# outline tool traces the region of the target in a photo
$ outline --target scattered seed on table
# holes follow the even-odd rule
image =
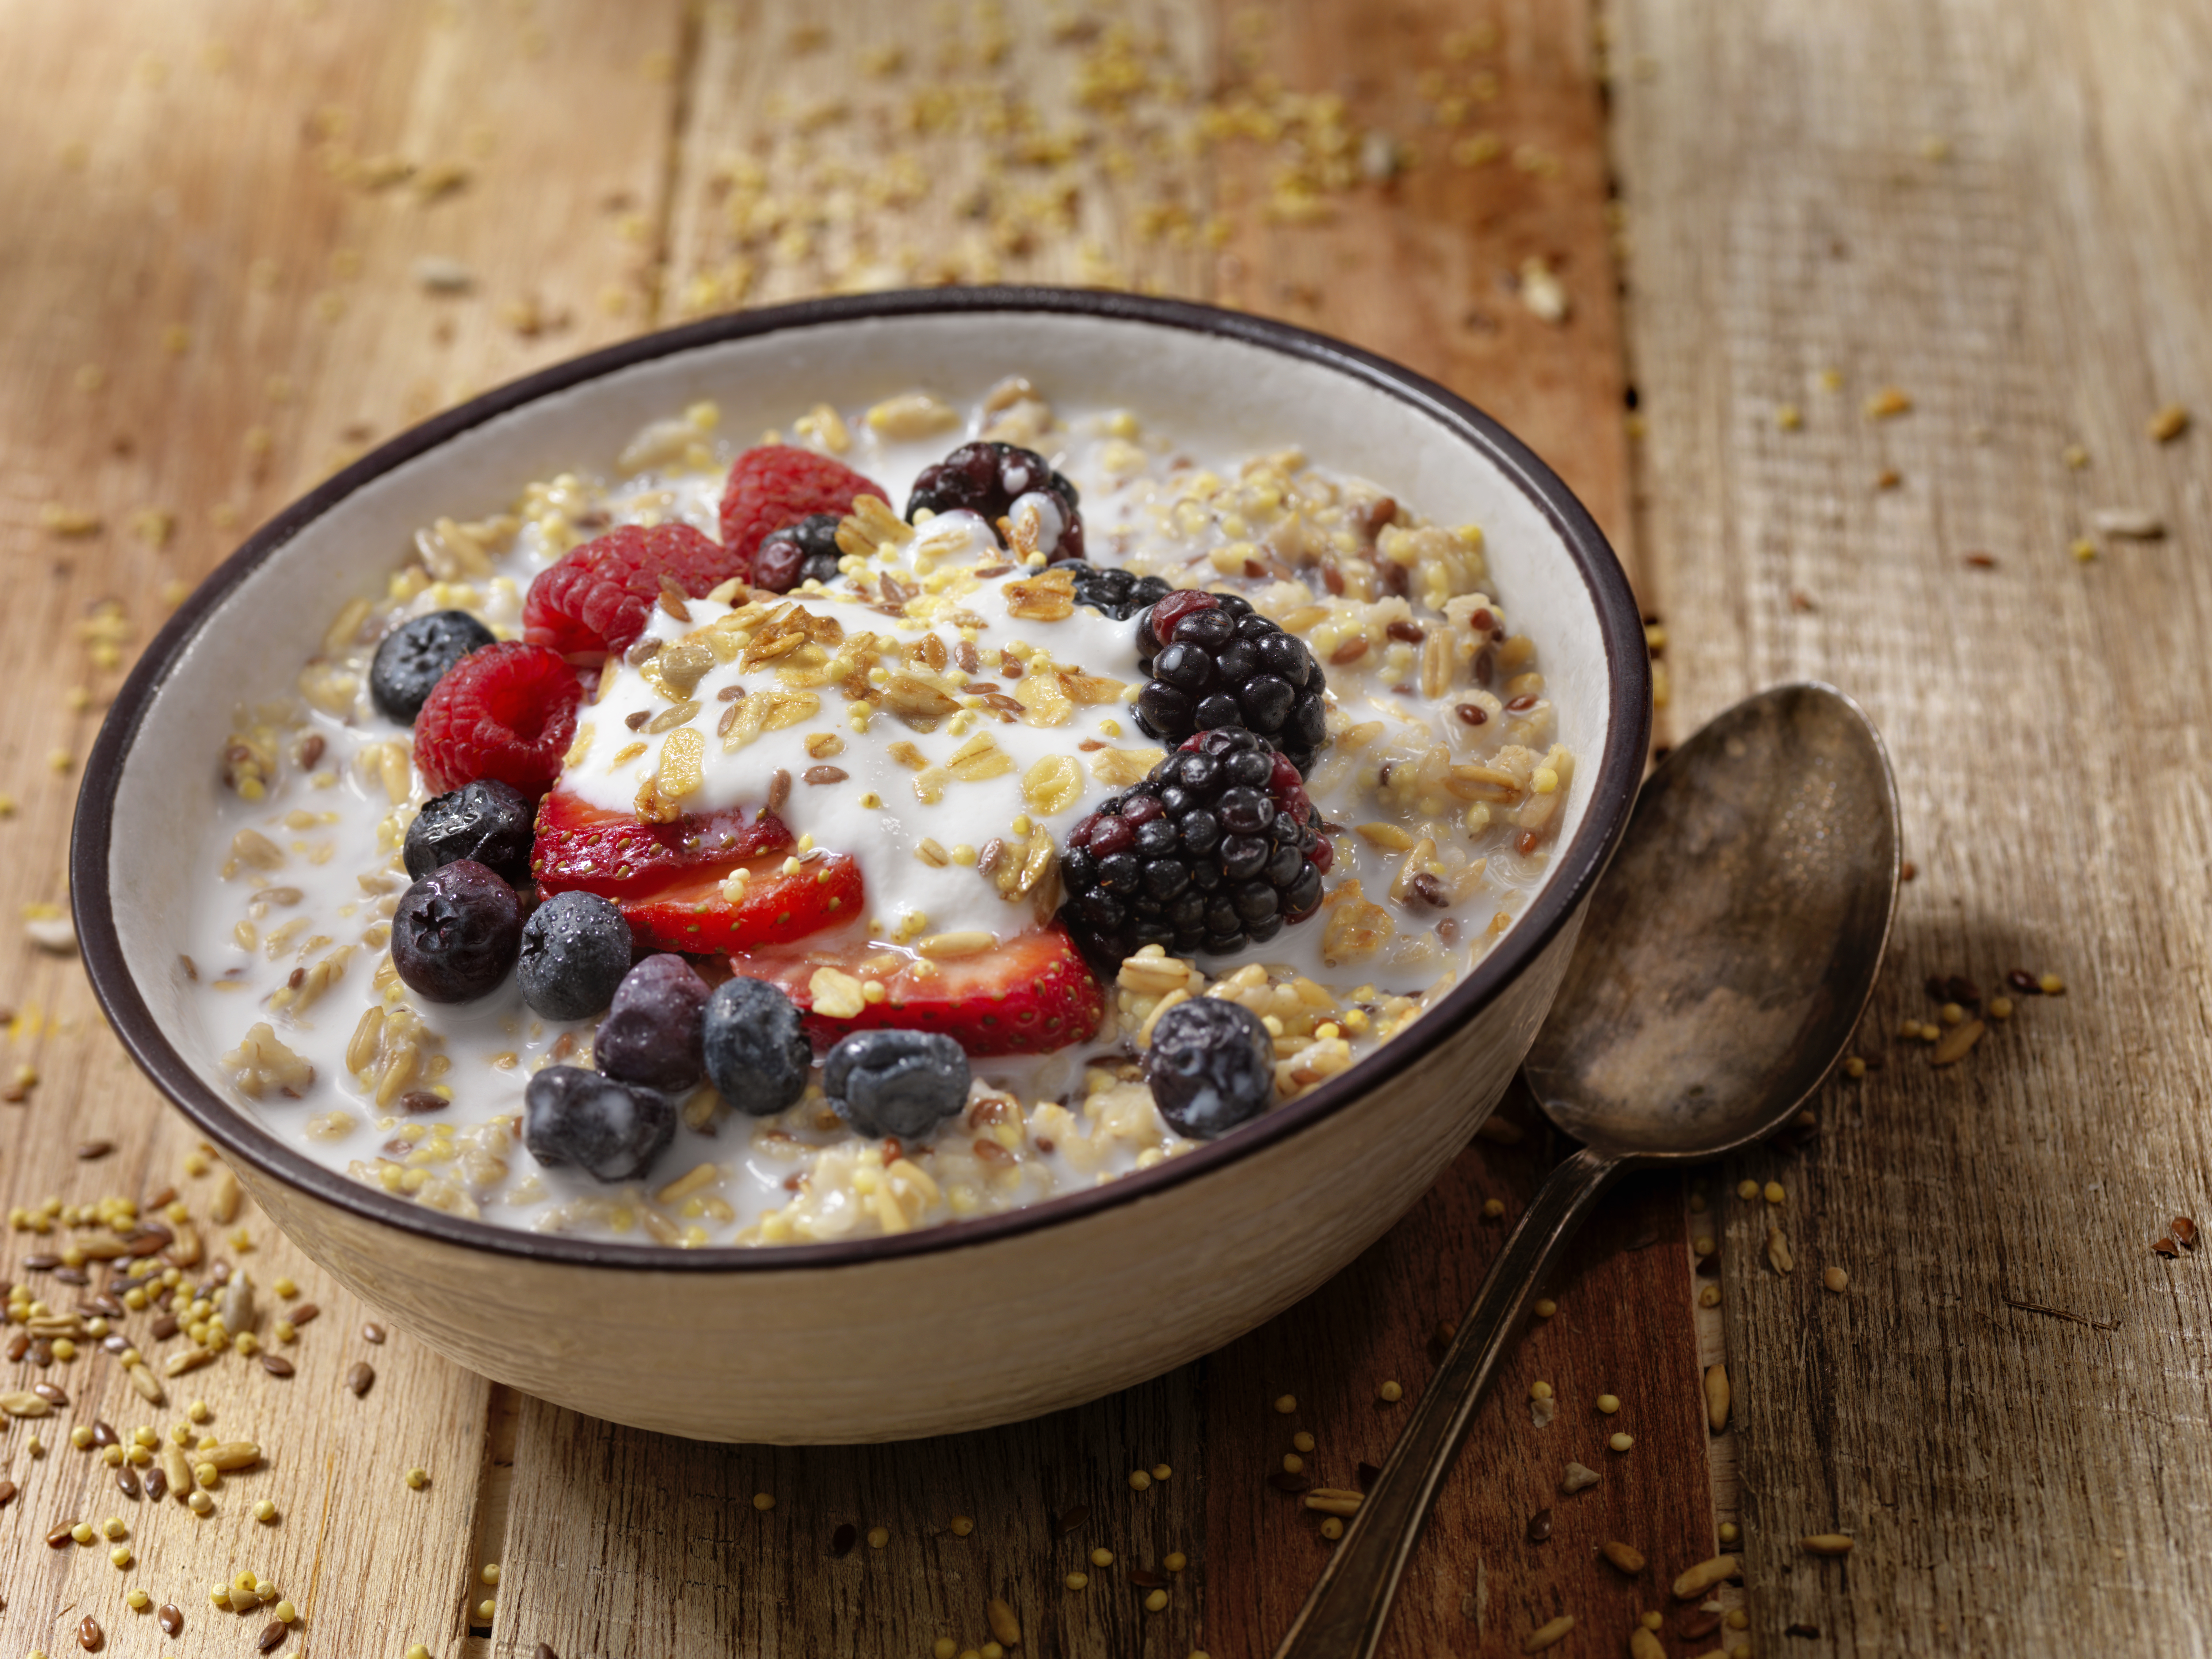
[[[1558,1311],[1557,1302],[1551,1298],[1546,1297],[1538,1299],[1534,1305],[1534,1311],[1539,1318],[1548,1319],[1553,1316]]]
[[[104,1631],[96,1620],[88,1614],[82,1618],[77,1631],[77,1638],[81,1646],[88,1651],[97,1651],[104,1644]]]
[[[1808,1553],[1826,1556],[1838,1556],[1848,1553],[1852,1547],[1853,1540],[1849,1536],[1838,1534],[1825,1534],[1808,1536],[1801,1540],[1801,1547]]]
[[[406,1650],[404,1659],[430,1659],[429,1650],[426,1645],[418,1643],[411,1644]]]
[[[1595,1401],[1596,1408],[1601,1414],[1611,1415],[1617,1413],[1621,1407],[1618,1397],[1611,1394],[1601,1394]]]
[[[383,1327],[373,1322],[364,1323],[360,1332],[362,1340],[372,1344],[380,1345],[386,1340],[386,1333]],[[295,1316],[295,1322],[298,1322]]]
[[[74,1538],[74,1524],[68,1522],[61,1522],[49,1531],[46,1537],[46,1541],[49,1547],[58,1549],[65,1547]]]
[[[973,1534],[975,1523],[971,1518],[964,1516],[956,1516],[951,1521],[949,1528],[954,1536],[965,1537]],[[1082,1524],[1082,1517],[1087,1517],[1087,1509],[1079,1505],[1076,1509],[1062,1516],[1061,1533],[1073,1530]],[[1072,1522],[1067,1520],[1067,1515],[1076,1515],[1079,1510],[1081,1513],[1079,1517]]]
[[[1152,1483],[1152,1478],[1149,1473],[1142,1469],[1131,1471],[1127,1477],[1127,1484],[1132,1490],[1140,1492],[1148,1489]]]
[[[1288,1415],[1295,1413],[1297,1408],[1297,1402],[1294,1395],[1286,1394],[1278,1397],[1273,1403],[1273,1409],[1279,1414]]]
[[[1830,1292],[1840,1294],[1846,1290],[1850,1279],[1847,1272],[1839,1267],[1832,1266],[1823,1270],[1823,1285]]]
[[[173,1638],[181,1632],[185,1622],[180,1610],[173,1603],[164,1602],[158,1609],[156,1614],[157,1622],[163,1633]]]
[[[1562,1614],[1534,1630],[1523,1641],[1521,1650],[1525,1654],[1533,1654],[1547,1650],[1559,1642],[1575,1627],[1576,1620],[1572,1614]]]
[[[2197,1243],[2199,1230],[2192,1218],[2186,1216],[2176,1216],[2172,1222],[2171,1232],[2180,1243],[2193,1249]]]
[[[1625,1542],[1609,1540],[1601,1545],[1601,1553],[1610,1564],[1623,1572],[1632,1575],[1641,1573],[1645,1565],[1645,1559],[1642,1553]]]
[[[1640,1624],[1631,1632],[1628,1645],[1631,1659],[1664,1659],[1664,1649],[1650,1629]]]
[[[428,1486],[429,1479],[427,1470],[419,1466],[407,1468],[404,1477],[405,1483],[410,1489],[420,1490]]]
[[[1020,1643],[1022,1635],[1021,1627],[1010,1605],[1002,1599],[993,1598],[988,1602],[987,1612],[988,1620],[994,1638],[1004,1646],[1013,1647]]]
[[[270,1374],[279,1378],[291,1378],[295,1373],[295,1368],[291,1362],[272,1352],[262,1352],[258,1356],[260,1364]]]
[[[772,1510],[775,1506],[775,1500],[772,1494],[763,1492],[755,1493],[752,1502],[757,1511],[766,1512]]]
[[[1164,1610],[1168,1605],[1170,1598],[1164,1589],[1153,1589],[1145,1598],[1144,1606],[1148,1612],[1158,1613]]]
[[[1609,1437],[1607,1443],[1610,1449],[1616,1453],[1625,1453],[1632,1448],[1634,1443],[1632,1437],[1626,1432],[1616,1432]]]
[[[1394,1403],[1401,1400],[1403,1395],[1402,1386],[1394,1379],[1382,1383],[1378,1391],[1378,1396],[1384,1403]]]
[[[1598,1484],[1601,1477],[1594,1470],[1577,1462],[1570,1462],[1566,1466],[1560,1485],[1562,1493],[1571,1495]]]
[[[496,1604],[494,1599],[487,1598],[477,1603],[476,1613],[480,1622],[489,1625],[495,1620],[496,1613]]]
[[[215,1506],[211,1497],[206,1491],[192,1490],[186,1501],[195,1514],[204,1517],[211,1513]]]
[[[142,1479],[143,1488],[148,1498],[157,1502],[168,1493],[168,1481],[162,1469],[157,1466],[149,1469]]]
[[[1071,1571],[1066,1575],[1064,1581],[1066,1587],[1071,1590],[1080,1590],[1085,1588],[1089,1581],[1087,1574],[1080,1571]]]
[[[1711,1432],[1717,1434],[1726,1430],[1731,1401],[1731,1391],[1724,1364],[1717,1363],[1707,1369],[1703,1381]]]
[[[349,1367],[344,1376],[344,1386],[357,1397],[364,1395],[374,1382],[375,1374],[372,1367],[365,1361],[359,1361]]]
[[[310,1302],[301,1304],[289,1312],[289,1322],[295,1327],[302,1326],[313,1321],[319,1315],[320,1310],[318,1304]]]
[[[0,1507],[4,1507],[16,1497],[18,1491],[17,1484],[10,1480],[0,1479]]]
[[[94,1542],[97,1534],[88,1522],[78,1522],[70,1528],[70,1536],[81,1546],[88,1546]]]
[[[1724,1553],[1686,1570],[1674,1581],[1671,1591],[1677,1601],[1693,1601],[1734,1575],[1737,1569],[1736,1556]]]
[[[1548,1507],[1537,1511],[1529,1517],[1525,1527],[1526,1539],[1532,1543],[1540,1543],[1548,1540],[1552,1537],[1553,1524],[1553,1512]]]
[[[1733,1544],[1738,1540],[1739,1529],[1735,1522],[1721,1522],[1717,1529],[1719,1540],[1724,1544]]]
[[[272,1500],[262,1498],[254,1504],[252,1513],[257,1521],[265,1523],[274,1522],[278,1517],[278,1510]]]

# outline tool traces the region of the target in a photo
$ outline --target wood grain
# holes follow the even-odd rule
[[[19,670],[0,748],[0,786],[17,799],[0,890],[14,904],[57,901],[72,781],[46,751],[82,750],[118,668],[94,666],[74,628],[98,599],[122,601],[122,662],[158,626],[165,584],[191,581],[255,520],[362,448],[467,392],[662,319],[835,289],[986,278],[1121,285],[1225,300],[1340,333],[1442,377],[1529,437],[1627,543],[1618,324],[1607,264],[1601,129],[1580,7],[1144,6],[1056,14],[770,1],[334,8],[317,0],[140,2],[89,37],[61,11],[0,3],[0,52],[26,94],[0,105],[0,224],[38,251],[0,267],[0,562],[19,599],[0,625]],[[356,1336],[362,1313],[248,1214],[257,1277],[290,1272],[327,1311],[302,1334],[288,1383],[231,1361],[192,1375],[221,1431],[258,1433],[273,1467],[225,1483],[215,1518],[148,1516],[137,1568],[41,1546],[45,1520],[93,1512],[105,1472],[65,1445],[34,1460],[10,1430],[6,1472],[24,1488],[0,1528],[0,1639],[52,1650],[96,1600],[113,1642],[136,1630],[119,1590],[139,1582],[203,1625],[206,1583],[252,1565],[304,1600],[303,1648],[423,1639],[435,1653],[474,1651],[475,1566],[504,1559],[492,1651],[656,1652],[680,1632],[748,1651],[921,1653],[940,1635],[979,1646],[992,1594],[1017,1607],[1032,1652],[1263,1655],[1321,1559],[1310,1522],[1263,1480],[1302,1426],[1331,1480],[1388,1443],[1370,1385],[1385,1373],[1419,1389],[1428,1331],[1460,1310],[1502,1231],[1483,1200],[1518,1210],[1545,1162],[1535,1143],[1463,1156],[1433,1195],[1338,1285],[1214,1359],[1091,1407],[1015,1428],[915,1446],[817,1451],[705,1448],[592,1423],[486,1387],[399,1340],[372,1350]],[[1624,1194],[1481,1423],[1415,1571],[1393,1650],[1505,1652],[1559,1609],[1616,1645],[1652,1583],[1619,1580],[1589,1553],[1601,1535],[1627,1536],[1662,1564],[1704,1545],[1680,1206],[1662,1187]],[[0,958],[0,1000],[21,1012],[5,1060],[40,1072],[25,1109],[0,1108],[12,1194],[143,1192],[173,1178],[189,1143],[100,1030],[74,964],[15,947]],[[1355,168],[1291,223],[1269,206],[1285,154],[1304,167],[1384,136],[1387,179]],[[144,1417],[104,1358],[57,1367],[77,1405],[122,1426]],[[1602,1488],[1557,1504],[1553,1540],[1527,1544],[1525,1514],[1573,1455],[1605,1470]],[[1598,1460],[1581,1401],[1616,1391],[1638,1449]],[[1558,272],[1571,303],[1563,323],[1539,319],[1518,287],[1531,256]],[[1154,1615],[1128,1578],[1175,1549],[1192,1559]],[[1290,131],[1192,137],[1204,100]],[[1541,1373],[1568,1406],[1548,1430],[1527,1421],[1526,1384]],[[46,504],[99,515],[97,532],[64,538],[40,526]],[[95,1133],[117,1143],[105,1163],[76,1164],[69,1144]],[[380,1376],[360,1401],[337,1378],[364,1355]],[[1496,154],[1458,164],[1452,144],[1493,133]],[[244,1510],[265,1490],[283,1517],[264,1530]],[[174,515],[165,541],[131,528],[144,510]],[[1294,1422],[1266,1406],[1286,1387],[1302,1398]],[[1139,1494],[1127,1476],[1163,1463],[1172,1472]],[[424,260],[462,287],[429,292]]]
[[[11,671],[0,762],[4,914],[58,901],[75,776],[47,758],[82,754],[120,670],[166,615],[165,587],[193,580],[257,520],[344,458],[455,396],[635,326],[645,269],[610,202],[655,219],[673,89],[646,73],[645,54],[677,47],[678,7],[541,3],[531,12],[411,5],[364,9],[210,0],[196,5],[125,4],[94,30],[65,9],[0,5],[0,50],[12,91],[0,105],[0,561],[12,599],[0,628]],[[150,1407],[96,1350],[45,1371],[10,1364],[8,1388],[44,1376],[72,1398],[57,1417],[7,1426],[4,1474],[21,1491],[0,1517],[0,1646],[59,1652],[90,1613],[115,1650],[154,1652],[153,1620],[123,1603],[133,1584],[184,1610],[186,1644],[249,1644],[269,1621],[214,1610],[207,1588],[249,1567],[276,1582],[303,1610],[303,1645],[353,1651],[371,1639],[455,1651],[467,1632],[486,1447],[487,1386],[403,1339],[364,1344],[362,1306],[309,1267],[248,1206],[245,1250],[205,1222],[215,1177],[184,1177],[191,1139],[106,1034],[75,961],[35,951],[14,930],[0,952],[0,1004],[12,1013],[3,1066],[36,1072],[22,1103],[0,1106],[0,1160],[11,1203],[138,1196],[178,1183],[210,1246],[261,1282],[260,1336],[298,1366],[285,1381],[236,1356],[167,1382],[166,1405]],[[197,1397],[213,1410],[207,1431],[262,1443],[267,1466],[224,1480],[211,1516],[124,1498],[107,1468],[67,1441],[72,1425],[168,1427]],[[467,166],[466,182],[428,200],[404,180],[374,191],[343,177],[365,157]],[[116,1515],[129,1527],[134,1565],[119,1571],[100,1548],[46,1549],[50,1525]],[[272,1342],[270,1283],[289,1273],[324,1311],[291,1347]],[[412,265],[433,254],[472,272],[469,294],[425,294]],[[105,666],[77,630],[100,601],[115,601],[118,650]],[[59,537],[41,522],[49,504],[100,520],[93,534]],[[155,1340],[148,1313],[119,1326],[156,1361],[187,1340]],[[4,1257],[13,1281],[25,1256],[63,1240],[11,1232]],[[341,1388],[348,1367],[367,1358],[378,1375],[362,1398]],[[41,1273],[33,1293],[67,1308],[79,1293]],[[502,308],[535,297],[538,319],[526,337]],[[589,97],[605,127],[579,130],[566,108]],[[132,522],[146,511],[169,516],[172,533],[151,537]],[[81,1162],[73,1148],[99,1139],[115,1150]],[[609,313],[599,295],[628,292],[626,317]],[[260,1497],[279,1506],[273,1525],[251,1518]],[[410,1464],[429,1472],[422,1492],[401,1483]]]
[[[1756,1650],[1826,1651],[2021,1652],[2039,1645],[2196,1651],[2212,1579],[2200,1536],[2212,1494],[2203,1437],[2212,1293],[2201,1254],[2168,1261],[2148,1249],[2175,1215],[2204,1213],[2205,744],[2212,700],[2200,663],[2212,585],[2205,418],[2212,410],[2212,328],[2200,299],[2212,224],[2197,163],[2212,141],[2202,85],[2212,24],[2203,7],[1920,4],[1698,6],[1630,0],[1620,8],[1617,138],[1632,237],[1629,311],[1644,412],[1645,544],[1658,575],[1685,722],[1772,680],[1817,673],[1864,700],[1892,744],[1917,879],[1905,891],[1890,973],[1863,1041],[1885,1068],[1825,1095],[1820,1136],[1800,1155],[1752,1158],[1726,1177],[1779,1178],[1796,1273],[1766,1266],[1765,1203],[1718,1202]],[[1899,1025],[1936,1018],[1926,975],[1970,974],[1987,994],[2015,965],[2064,975],[2065,998],[2028,998],[1957,1067],[1936,1071]],[[2114,507],[2157,514],[2168,533],[2153,543],[2100,536],[2094,514]],[[1810,1559],[1796,1540],[1832,1529],[1856,1534],[1847,1560]],[[2194,408],[2196,425],[2160,444],[2144,424],[2169,402]],[[1862,405],[1887,386],[1909,395],[1911,412],[1873,422]],[[1820,1288],[1829,1265],[1851,1275],[1840,1297]]]

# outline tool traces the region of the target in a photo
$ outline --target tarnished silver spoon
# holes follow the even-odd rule
[[[1524,1078],[1547,1117],[1583,1147],[1554,1170],[1510,1237],[1384,1466],[1276,1655],[1276,1659],[1369,1659],[1379,1644],[1395,1592],[1434,1498],[1530,1298],[1602,1191],[1629,1169],[1711,1159],[1771,1133],[1787,1121],[1842,1054],[1870,996],[1890,927],[1899,877],[1899,805],[1880,738],[1855,702],[1827,685],[1802,683],[1761,692],[1717,717],[1668,758],[1644,785],[1620,851],[1594,896],[1558,999],[1524,1065]]]

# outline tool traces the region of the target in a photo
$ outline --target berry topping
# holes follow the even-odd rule
[[[574,1066],[551,1066],[536,1073],[526,1086],[523,1143],[540,1164],[550,1167],[574,1166],[605,1183],[637,1179],[646,1175],[672,1139],[678,1116],[676,1103],[659,1091]]]
[[[485,865],[509,884],[519,886],[530,881],[534,828],[531,802],[510,785],[491,778],[480,778],[427,800],[407,830],[403,848],[409,876],[417,878],[465,858]]]
[[[1303,921],[1318,908],[1333,852],[1291,762],[1247,730],[1229,726],[1197,734],[1122,797],[1109,800],[1070,830],[1060,868],[1067,896],[1060,915],[1094,960],[1116,963],[1148,943],[1179,954],[1224,955],[1275,937],[1285,922]]]
[[[954,1038],[968,1054],[979,1057],[1046,1052],[1093,1036],[1104,1012],[1103,993],[1066,930],[1055,925],[1023,933],[988,952],[913,964],[886,975],[878,967],[866,970],[885,991],[882,1001],[860,1004],[855,1012],[825,1015],[816,1006],[812,976],[819,967],[831,966],[854,981],[863,970],[858,959],[809,954],[784,961],[738,962],[738,970],[774,976],[808,1014],[807,1027],[817,1043],[826,1046],[850,1031],[895,1028],[932,1031]]]
[[[572,891],[557,894],[534,910],[523,927],[518,965],[518,981],[526,1005],[543,1018],[558,1020],[581,1019],[605,1010],[631,966],[634,944],[629,923],[613,902],[589,892]]]
[[[380,711],[401,724],[411,724],[434,686],[450,668],[472,652],[494,641],[496,636],[477,618],[463,610],[445,610],[414,617],[386,635],[375,651],[368,676],[372,699]]]
[[[707,1073],[718,1092],[734,1108],[754,1116],[772,1115],[795,1103],[805,1091],[813,1054],[799,1012],[779,988],[761,981],[737,976],[718,987],[706,1005],[703,1024],[703,1049]]]
[[[749,580],[755,571],[757,550],[770,533],[819,514],[841,519],[851,512],[855,500],[865,494],[889,501],[882,488],[855,471],[826,456],[787,446],[774,445],[753,447],[738,456],[732,466],[719,512],[722,545]]]
[[[416,722],[415,760],[426,781],[437,793],[451,793],[481,777],[507,782],[533,802],[555,783],[573,736],[582,690],[574,672],[558,653],[542,646],[509,641],[483,647],[457,664],[434,687]]]
[[[628,648],[641,633],[667,581],[689,598],[702,598],[724,581],[750,574],[750,558],[741,559],[688,524],[671,523],[647,528],[626,525],[572,550],[532,580],[524,605],[524,638],[587,666]]]
[[[1097,568],[1079,561],[1069,561],[1063,566],[1074,576],[1076,604],[1094,607],[1112,620],[1124,620],[1168,596],[1172,591],[1168,583],[1156,576],[1140,576],[1121,568]]]
[[[1181,591],[1158,601],[1140,623],[1138,641],[1142,666],[1151,678],[1135,705],[1138,724],[1149,735],[1177,744],[1195,732],[1240,727],[1255,732],[1290,757],[1302,775],[1310,770],[1325,732],[1324,673],[1305,645],[1235,596]]]
[[[1160,1115],[1181,1135],[1209,1139],[1260,1114],[1275,1094],[1274,1047],[1267,1026],[1257,1015],[1237,1002],[1209,996],[1177,1004],[1160,1014],[1141,1065]]]
[[[643,959],[622,979],[594,1039],[593,1057],[599,1070],[609,1077],[672,1093],[687,1091],[702,1078],[702,1022],[710,988],[681,955],[656,953]]]
[[[521,904],[514,890],[483,864],[465,860],[446,866],[415,882],[401,897],[392,917],[390,945],[394,969],[404,983],[431,1001],[451,1004],[475,1000],[498,988],[516,962],[523,927]]]
[[[832,1107],[856,1132],[872,1137],[925,1138],[966,1103],[970,1079],[969,1059],[958,1042],[939,1034],[900,1030],[855,1032],[839,1041],[824,1060],[823,1085]]]
[[[1037,496],[1040,507],[1049,506],[1039,545],[1053,563],[1083,558],[1084,539],[1076,487],[1035,452],[1002,442],[978,441],[962,446],[920,474],[908,497],[905,515],[909,521],[923,508],[939,514],[958,510],[977,513],[996,529],[1001,519],[1015,517],[1017,505],[1026,496]]]
[[[840,520],[835,514],[815,514],[795,524],[773,531],[762,540],[756,553],[752,586],[775,592],[787,592],[811,579],[826,586],[838,576],[841,555],[836,538]]]

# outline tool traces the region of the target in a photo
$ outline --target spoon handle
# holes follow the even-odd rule
[[[1275,1659],[1370,1659],[1379,1644],[1400,1579],[1440,1486],[1532,1294],[1607,1185],[1622,1170],[1621,1161],[1584,1147],[1554,1169],[1514,1229],[1374,1483],[1275,1655]]]

